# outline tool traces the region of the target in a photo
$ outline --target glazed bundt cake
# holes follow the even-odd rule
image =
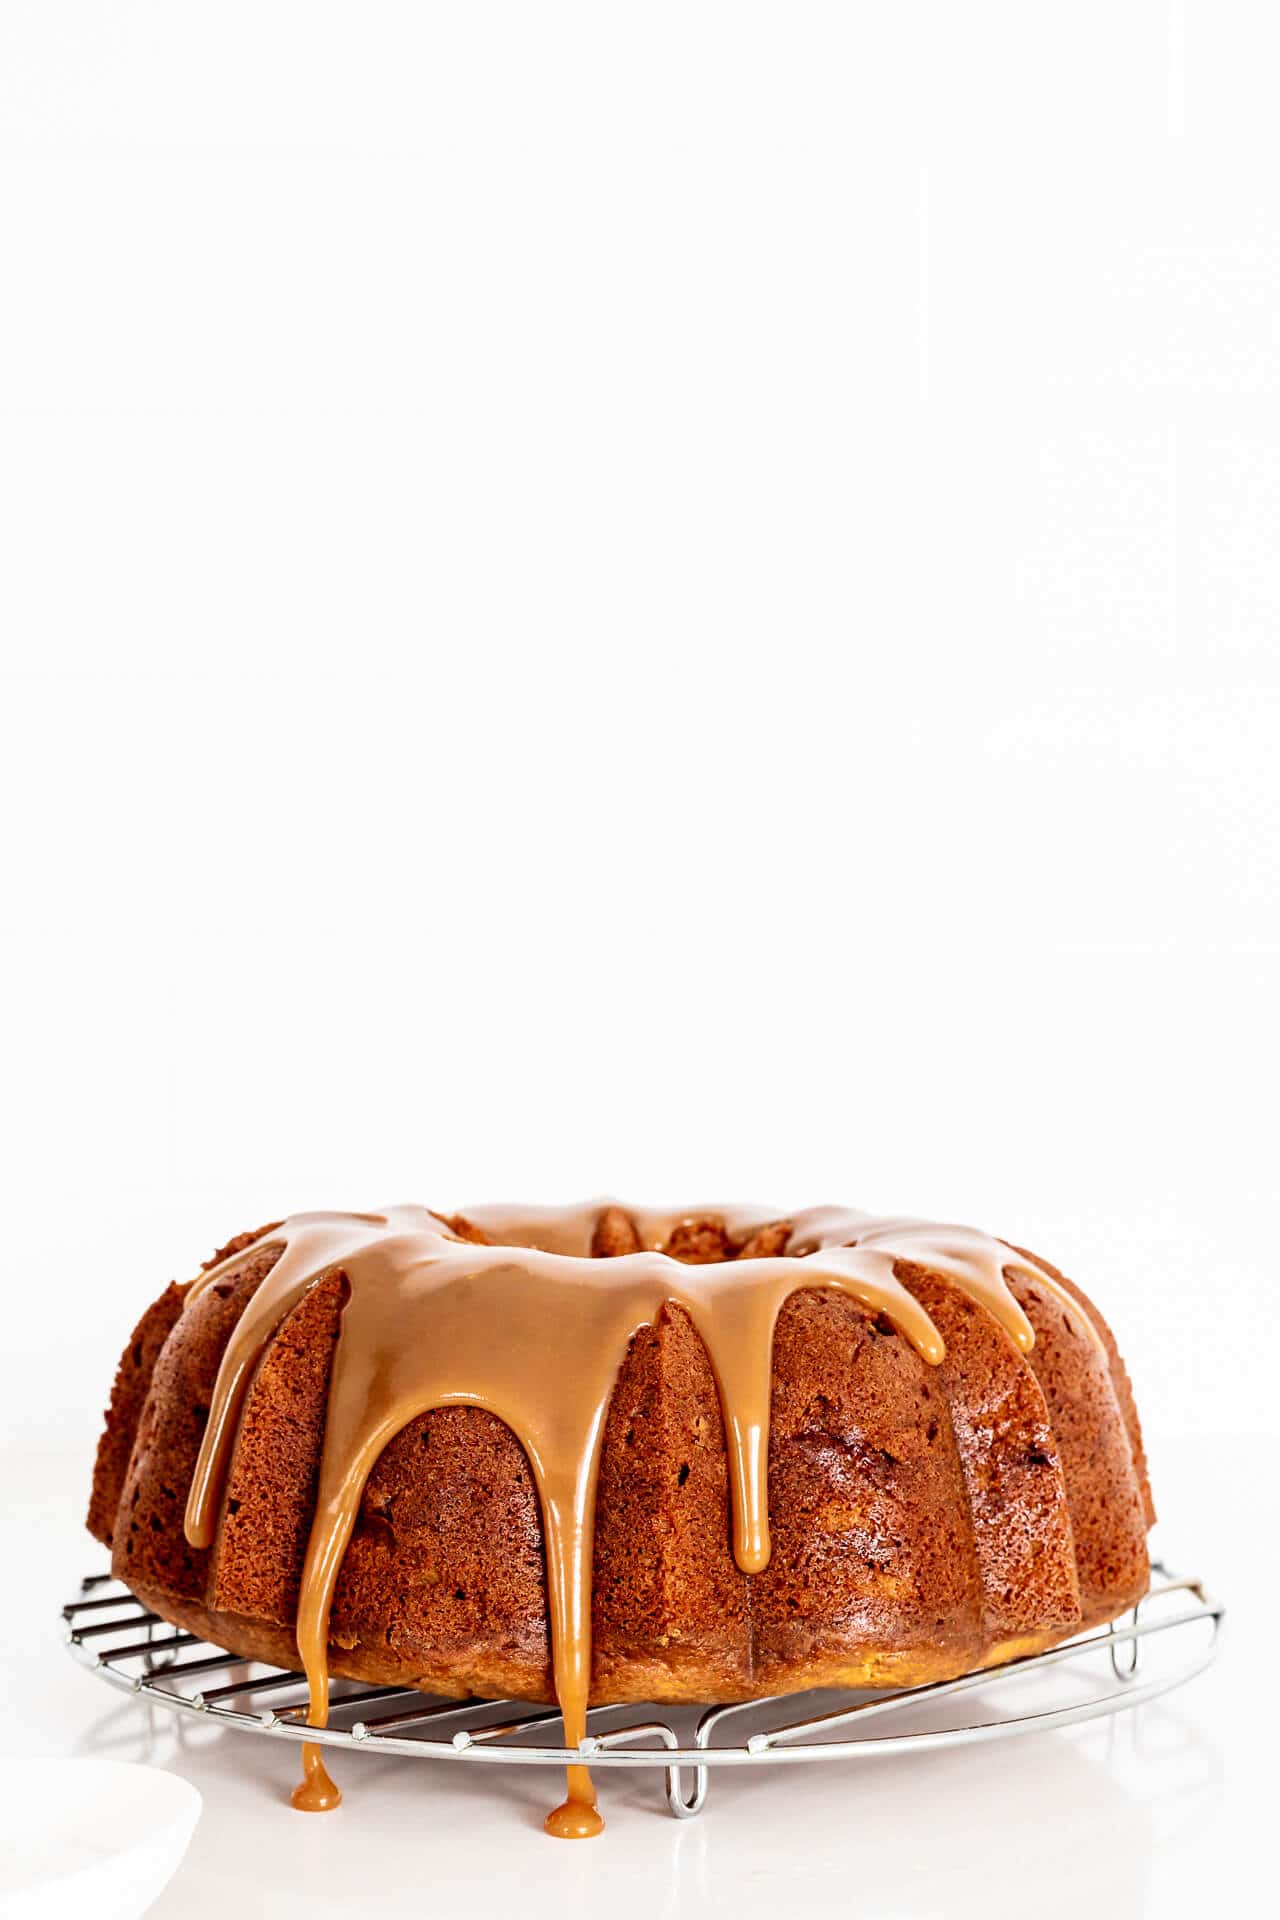
[[[728,1702],[818,1686],[899,1686],[945,1678],[1037,1649],[1129,1609],[1146,1590],[1151,1503],[1136,1407],[1110,1330],[1075,1285],[1037,1257],[968,1229],[826,1209],[785,1216],[743,1207],[653,1212],[602,1203],[568,1210],[475,1209],[463,1218],[407,1206],[379,1214],[306,1213],[230,1242],[188,1286],[170,1285],[139,1321],[120,1363],[98,1454],[88,1523],[124,1583],[157,1614],[241,1655],[306,1668],[315,1726],[325,1723],[329,1674],[444,1693],[559,1701],[570,1748],[582,1737],[587,1704],[624,1700]],[[597,1829],[589,1779],[576,1767],[553,1832]],[[337,1799],[312,1746],[298,1804],[317,1807]]]

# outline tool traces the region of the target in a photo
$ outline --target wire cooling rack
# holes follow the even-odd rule
[[[587,1736],[577,1750],[538,1742],[560,1723],[559,1711],[510,1700],[443,1699],[405,1688],[334,1681],[330,1726],[307,1728],[305,1676],[232,1654],[170,1627],[107,1573],[90,1574],[63,1610],[67,1643],[77,1659],[109,1684],[158,1706],[250,1733],[362,1751],[459,1762],[559,1766],[585,1761],[594,1769],[662,1767],[669,1810],[683,1820],[699,1813],[707,1800],[711,1766],[840,1761],[989,1740],[1032,1730],[1067,1726],[1129,1709],[1185,1683],[1209,1665],[1217,1650],[1225,1611],[1200,1582],[1154,1561],[1150,1591],[1124,1619],[1040,1653],[949,1681],[889,1692],[795,1694],[709,1707],[696,1720],[680,1710],[613,1705],[590,1710]],[[884,1730],[890,1715],[898,1717],[898,1730]]]

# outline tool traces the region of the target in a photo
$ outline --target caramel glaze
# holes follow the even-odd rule
[[[303,1777],[292,1793],[291,1804],[296,1810],[308,1812],[323,1812],[332,1810],[340,1804],[342,1795],[324,1765],[320,1747],[312,1742],[303,1746]]]
[[[929,1365],[942,1361],[945,1344],[927,1313],[895,1276],[899,1261],[940,1274],[993,1315],[1024,1353],[1034,1344],[1031,1326],[1004,1281],[1006,1269],[1052,1286],[1043,1268],[999,1241],[967,1228],[825,1208],[792,1215],[733,1206],[654,1211],[598,1202],[563,1210],[481,1207],[449,1220],[418,1205],[373,1214],[305,1213],[287,1219],[200,1276],[188,1291],[186,1307],[259,1250],[278,1247],[280,1255],[246,1307],[223,1357],[186,1509],[185,1534],[195,1548],[213,1543],[246,1392],[256,1364],[282,1321],[321,1277],[340,1271],[349,1289],[333,1366],[316,1508],[303,1573],[296,1637],[310,1692],[308,1725],[328,1723],[328,1624],[333,1592],[367,1477],[384,1448],[416,1415],[451,1404],[484,1407],[510,1427],[528,1456],[542,1508],[555,1690],[570,1750],[585,1738],[591,1664],[591,1575],[596,1484],[607,1408],[629,1342],[670,1301],[687,1311],[707,1348],[723,1409],[730,1479],[734,1556],[744,1574],[760,1572],[770,1560],[767,1471],[774,1324],[784,1300],[802,1288],[835,1288],[891,1321]],[[566,1801],[547,1817],[548,1832],[583,1838],[603,1828],[587,1768],[572,1766]],[[340,1800],[315,1744],[307,1745],[295,1807],[323,1811]]]

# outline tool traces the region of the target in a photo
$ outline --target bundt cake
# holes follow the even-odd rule
[[[1037,1649],[1131,1608],[1148,1586],[1147,1528],[1154,1516],[1130,1383],[1107,1325],[1077,1288],[1040,1258],[971,1230],[825,1208],[786,1216],[737,1206],[657,1212],[601,1203],[561,1211],[488,1207],[449,1217],[408,1205],[379,1214],[305,1213],[230,1242],[188,1286],[170,1285],[140,1319],[120,1362],[97,1458],[88,1527],[112,1552],[113,1571],[159,1616],[245,1656],[306,1669],[313,1725],[325,1724],[330,1673],[443,1693],[558,1701],[570,1749],[581,1740],[588,1704],[627,1700],[729,1702],[819,1686],[903,1686],[941,1679]],[[572,1767],[568,1801],[548,1819],[554,1833],[599,1829],[588,1775]],[[295,1803],[315,1809],[338,1799],[313,1744]]]

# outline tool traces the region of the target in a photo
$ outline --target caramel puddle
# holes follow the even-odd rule
[[[594,1838],[604,1830],[605,1822],[599,1811],[589,1770],[581,1765],[566,1768],[567,1794],[566,1800],[548,1813],[544,1821],[544,1829],[550,1836],[567,1839]],[[566,1745],[575,1744],[566,1731]]]
[[[341,1802],[342,1796],[323,1763],[321,1748],[317,1744],[307,1743],[302,1749],[303,1777],[291,1794],[291,1805],[298,1810],[308,1812],[326,1812],[335,1809]]]

